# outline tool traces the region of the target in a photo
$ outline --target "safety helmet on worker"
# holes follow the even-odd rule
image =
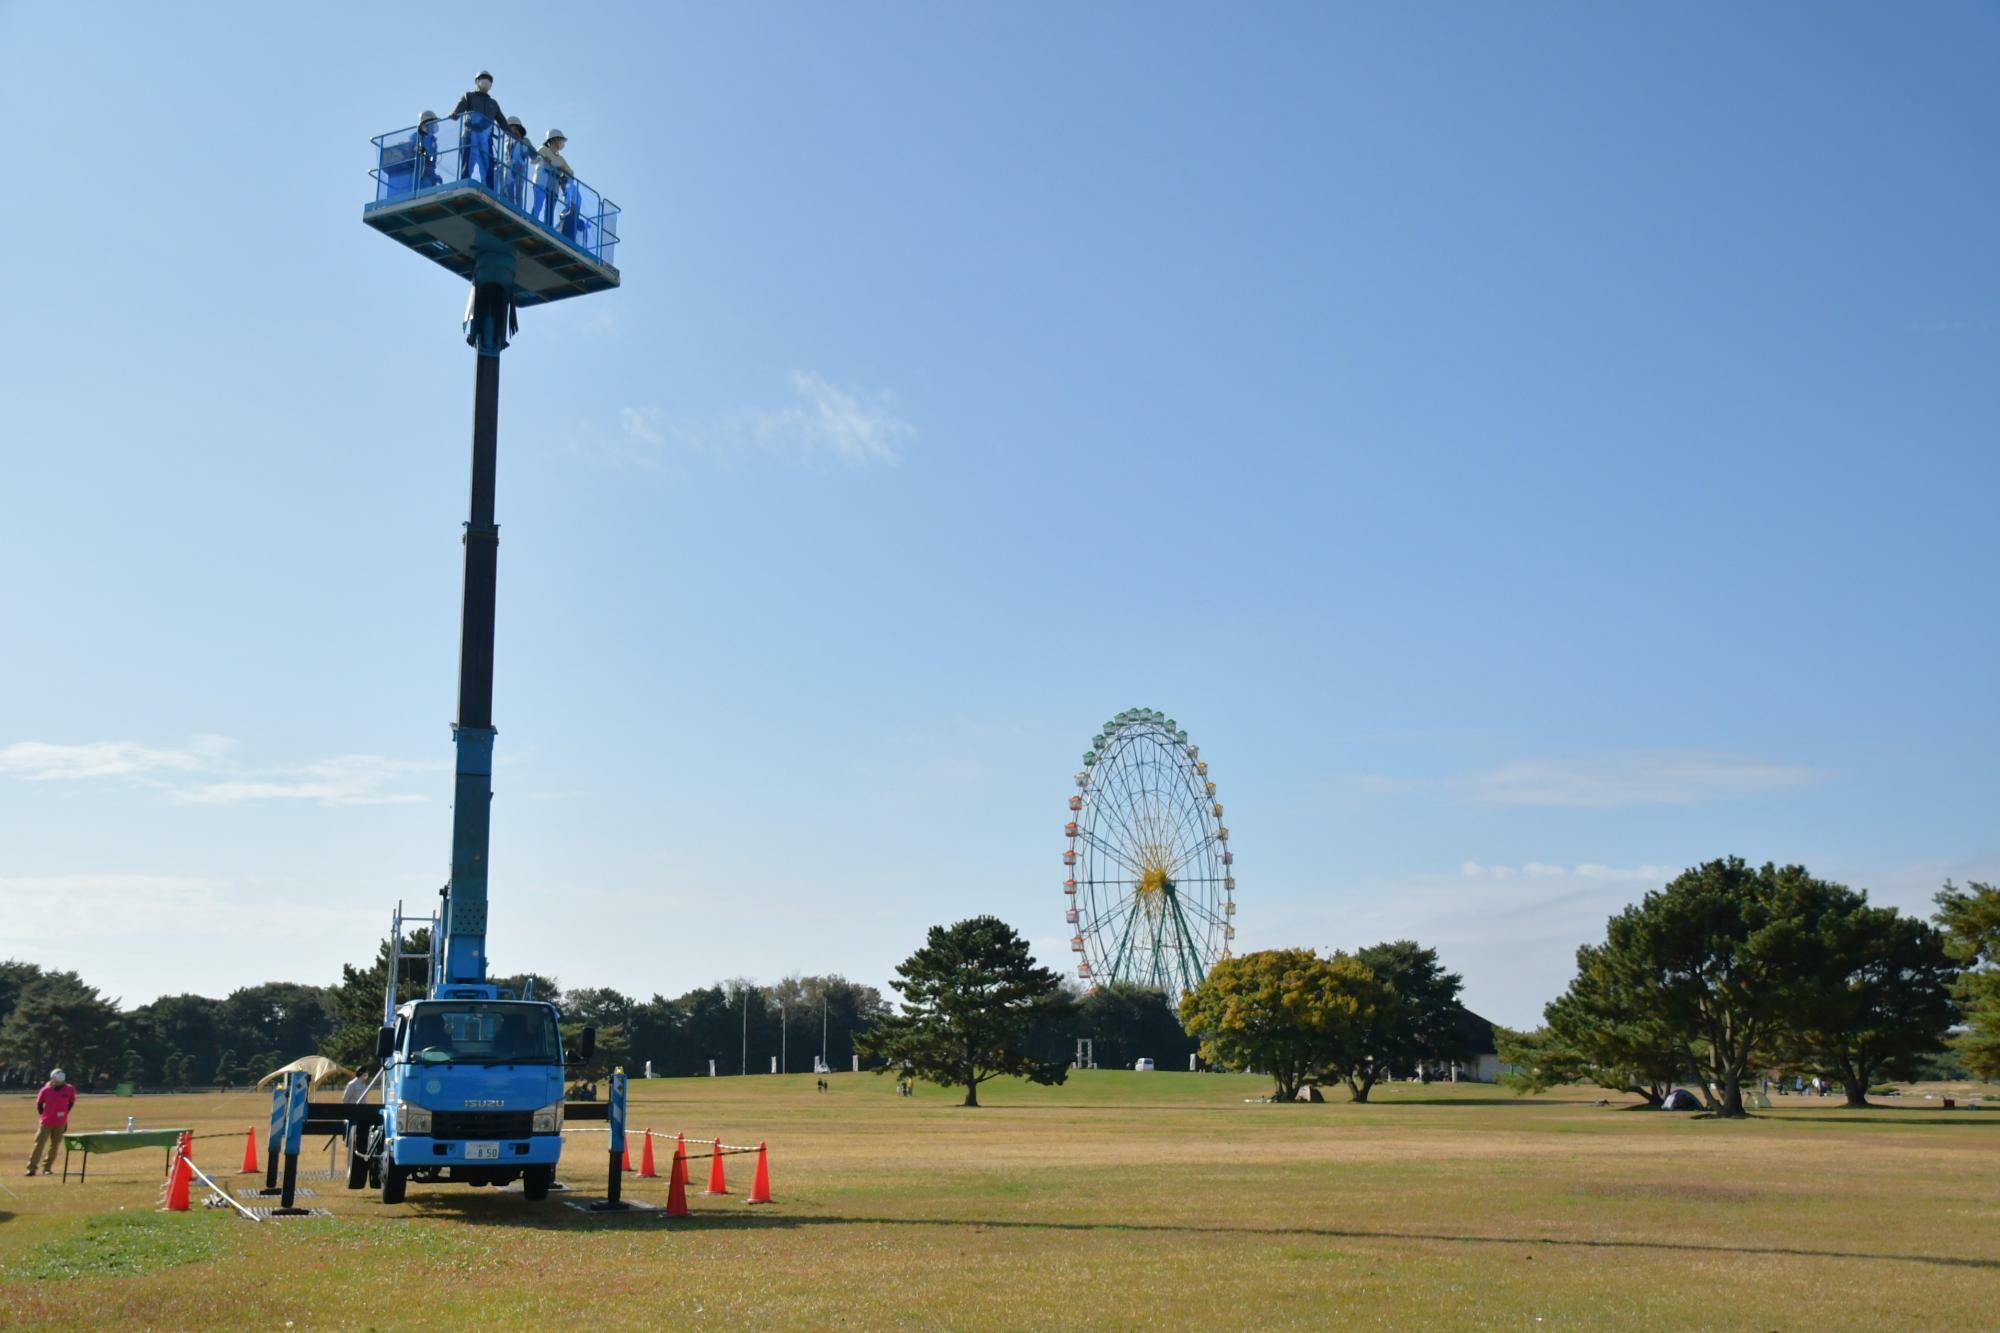
[[[438,118],[435,112],[427,109],[421,115],[418,122],[420,128],[426,125],[434,124]]]
[[[508,128],[519,132],[521,136],[525,138],[527,133],[525,125],[518,116],[508,116],[505,122]]]
[[[60,1085],[66,1082],[66,1073],[62,1068],[58,1067],[51,1070],[50,1081],[53,1084]]]
[[[481,81],[492,82],[494,77],[489,71],[483,70],[476,75],[474,80],[475,84]]]
[[[545,137],[544,144],[567,141],[567,136],[559,129],[552,128]]]

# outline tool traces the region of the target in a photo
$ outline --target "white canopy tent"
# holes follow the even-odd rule
[[[287,1074],[297,1071],[304,1071],[310,1076],[312,1088],[319,1089],[338,1079],[350,1079],[355,1076],[355,1071],[322,1056],[315,1055],[300,1058],[265,1075],[256,1084],[257,1089],[263,1089]]]

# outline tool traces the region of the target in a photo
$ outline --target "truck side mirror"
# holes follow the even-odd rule
[[[593,1056],[596,1046],[596,1029],[592,1026],[587,1026],[582,1029],[580,1036],[580,1053],[582,1058],[587,1060]]]
[[[376,1058],[378,1062],[387,1062],[393,1050],[394,1033],[392,1028],[385,1025],[378,1029],[376,1044]]]

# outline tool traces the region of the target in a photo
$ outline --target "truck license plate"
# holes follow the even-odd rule
[[[500,1144],[495,1143],[475,1143],[465,1144],[465,1157],[469,1160],[498,1160]]]

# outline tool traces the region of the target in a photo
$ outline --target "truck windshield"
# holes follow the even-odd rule
[[[540,1005],[470,1002],[436,1002],[419,1005],[414,1012],[407,1048],[410,1058],[424,1063],[557,1064],[561,1057],[560,1039],[552,1010]]]

